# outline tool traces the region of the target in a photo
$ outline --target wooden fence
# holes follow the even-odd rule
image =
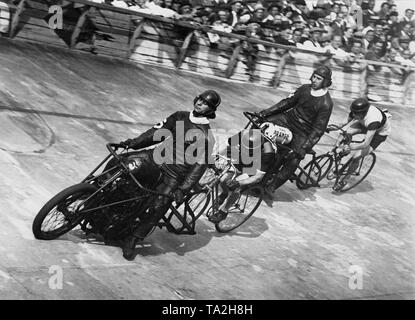
[[[333,71],[333,84],[331,91],[334,97],[350,99],[366,95],[374,101],[402,105],[415,106],[415,69],[406,69],[402,66],[363,60],[357,60],[353,63],[339,63],[331,57],[290,46],[280,45],[245,36],[217,31],[209,27],[187,22],[174,20],[83,0],[1,0],[9,5],[9,29],[2,34],[11,38],[80,50],[85,50],[95,54],[118,58],[140,63],[147,63],[241,81],[276,87],[291,92],[301,84],[307,83],[314,67],[322,63],[329,65]],[[208,34],[217,36],[220,40],[213,44]],[[6,16],[4,9],[0,6],[1,17]],[[61,20],[57,9],[62,10]]]

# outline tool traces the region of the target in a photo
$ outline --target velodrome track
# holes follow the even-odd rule
[[[177,109],[191,109],[193,96],[209,87],[220,92],[223,102],[217,118],[212,124],[213,128],[240,129],[246,122],[241,111],[254,110],[271,105],[287,94],[274,89],[224,81],[150,66],[137,66],[92,55],[30,45],[20,42],[0,39],[0,299],[354,299],[415,299],[415,229],[414,130],[415,109],[388,107],[393,115],[393,134],[377,152],[378,160],[374,170],[360,186],[345,194],[335,195],[328,184],[323,184],[323,188],[300,191],[290,182],[275,193],[273,203],[263,203],[253,217],[235,233],[220,235],[203,216],[198,222],[196,235],[175,235],[158,229],[137,249],[138,255],[132,263],[123,259],[120,248],[90,241],[75,230],[55,241],[35,241],[31,231],[33,218],[45,202],[62,189],[78,182],[95,167],[107,153],[104,143],[117,142],[134,136]],[[349,288],[351,266],[359,266],[363,272],[362,290]],[[338,122],[346,116],[348,102],[336,100],[331,122]],[[49,284],[56,268],[64,270],[62,288],[53,289]],[[326,134],[316,149],[324,152],[334,140]]]

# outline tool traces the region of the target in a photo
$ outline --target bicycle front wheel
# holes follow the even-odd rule
[[[225,233],[233,230],[240,226],[244,223],[250,218],[260,205],[263,199],[264,191],[261,186],[252,186],[244,190],[241,190],[238,197],[229,209],[226,219],[223,220],[215,225],[215,227],[218,232]]]
[[[376,160],[376,156],[374,153],[370,153],[361,159],[358,166],[356,170],[350,174],[348,174],[348,169],[351,163],[351,159],[346,163],[340,171],[341,173],[334,186],[334,190],[340,192],[345,192],[355,187],[363,181],[369,174],[373,168],[375,164]]]

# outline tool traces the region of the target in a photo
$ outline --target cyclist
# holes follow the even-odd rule
[[[216,111],[221,102],[220,94],[213,90],[207,90],[194,98],[193,104],[194,108],[192,112],[180,111],[174,113],[164,120],[134,139],[129,139],[120,143],[121,146],[136,149],[142,149],[160,143],[158,137],[162,132],[162,143],[153,150],[153,161],[160,165],[160,169],[162,173],[161,183],[157,186],[156,191],[167,196],[158,196],[151,208],[150,214],[146,215],[141,224],[134,230],[133,234],[124,241],[123,248],[123,256],[128,260],[132,260],[134,256],[134,249],[137,242],[145,237],[165,214],[174,198],[177,204],[181,203],[185,194],[199,181],[205,170],[213,149],[214,139],[210,131],[209,120],[216,118]],[[189,154],[194,155],[189,162]],[[163,134],[169,132],[168,138]],[[196,157],[194,152],[196,149]]]
[[[276,142],[284,144],[290,143],[292,138],[292,134],[290,130],[273,124],[269,122],[265,122],[261,126],[262,133],[251,129],[242,131],[237,136],[237,143],[235,145],[232,138],[228,138],[227,155],[230,158],[236,154],[238,159],[234,165],[237,170],[237,177],[232,180],[233,172],[229,172],[221,180],[222,193],[218,197],[219,207],[217,212],[213,214],[209,217],[209,221],[216,223],[226,219],[229,209],[237,198],[239,194],[239,188],[260,183],[264,177],[267,171],[271,168],[275,161],[276,151],[274,147]],[[254,161],[244,161],[243,157],[243,153],[252,155],[256,157],[260,156],[260,160],[255,169],[250,171],[245,169],[254,167]]]
[[[299,87],[293,94],[267,109],[260,112],[260,116],[265,117],[268,121],[291,130],[293,134],[293,138],[289,146],[295,151],[294,156],[289,159],[283,166],[271,184],[265,188],[267,194],[272,195],[273,191],[286,182],[294,173],[299,163],[318,141],[325,131],[332,112],[333,104],[328,88],[332,83],[332,73],[330,68],[326,66],[317,67],[310,78],[312,84],[306,84]]]
[[[358,168],[360,159],[372,152],[382,143],[387,139],[391,132],[391,115],[387,110],[383,111],[374,106],[370,105],[369,101],[365,98],[358,98],[353,101],[350,107],[350,112],[346,123],[339,125],[341,127],[347,127],[346,132],[351,135],[360,134],[365,134],[364,142],[358,143],[351,143],[353,144],[343,146],[341,151],[345,154],[351,153],[352,161],[348,167],[348,171],[344,179],[340,182],[339,187],[345,186],[351,174]]]

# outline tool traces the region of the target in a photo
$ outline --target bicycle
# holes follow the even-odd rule
[[[353,172],[349,173],[349,167],[352,161],[352,157],[348,158],[346,153],[340,151],[343,146],[349,146],[351,142],[360,143],[364,141],[351,140],[353,137],[340,127],[332,124],[328,126],[326,132],[335,131],[339,131],[343,138],[336,143],[331,150],[318,156],[313,155],[313,158],[302,168],[301,173],[297,175],[296,184],[299,189],[306,189],[310,187],[320,187],[319,182],[326,178],[329,180],[335,180],[333,190],[337,192],[345,192],[350,190],[362,182],[369,174],[375,165],[376,159],[376,154],[372,152],[360,159],[357,167]]]
[[[244,129],[259,129],[264,139],[270,142],[277,154],[276,160],[273,166],[266,173],[261,182],[241,188],[240,192],[235,196],[236,198],[234,203],[228,210],[226,218],[215,225],[217,231],[222,232],[228,232],[237,228],[247,221],[254,213],[260,205],[263,200],[265,194],[264,189],[267,185],[271,184],[287,159],[288,157],[293,156],[294,151],[288,146],[273,141],[263,133],[261,124],[267,120],[256,113],[244,112],[244,116],[249,120]],[[208,218],[212,214],[218,212],[219,207],[214,200],[209,208],[207,214]],[[219,198],[216,190],[215,199]],[[231,178],[234,179],[236,175]],[[236,170],[234,167],[232,170]],[[215,193],[211,191],[213,195]]]

